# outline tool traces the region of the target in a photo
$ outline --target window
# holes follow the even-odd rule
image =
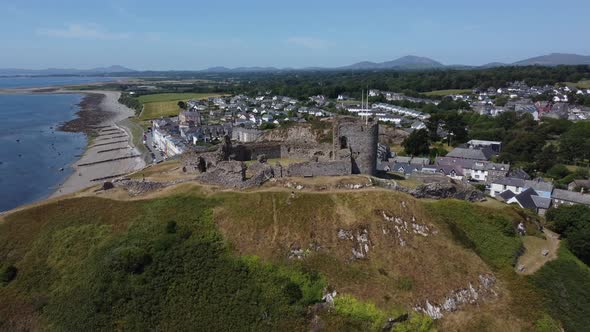
[[[341,149],[345,149],[348,148],[347,143],[347,138],[345,136],[341,136],[339,140],[340,142],[340,147]]]

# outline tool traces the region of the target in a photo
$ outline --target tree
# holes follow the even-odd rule
[[[462,143],[466,141],[468,137],[468,134],[466,129],[467,125],[460,114],[457,112],[451,112],[445,116],[444,121],[444,129],[449,132],[452,136],[452,143],[455,144]]]
[[[500,96],[496,98],[494,103],[496,104],[494,105],[501,107],[505,106],[508,101],[508,98],[505,96]]]
[[[556,163],[557,148],[554,144],[550,144],[543,148],[541,153],[537,155],[536,162],[537,169],[542,172],[545,172],[553,167]]]
[[[556,164],[550,168],[546,173],[547,176],[557,180],[562,178],[570,174],[570,172],[565,165],[561,164]]]
[[[187,108],[187,104],[183,101],[178,101],[178,103],[177,104],[180,109],[186,110]]]
[[[440,116],[440,115],[436,113],[431,115],[431,117],[427,120],[425,124],[429,133],[429,137],[431,141],[435,142],[440,140],[440,138],[438,134],[438,129],[441,121]]]
[[[560,138],[559,143],[561,154],[564,159],[570,161],[590,159],[590,138],[590,122],[577,122],[570,127]]]
[[[402,144],[406,153],[413,156],[419,156],[428,155],[430,151],[430,144],[428,130],[422,129],[413,132],[404,140]]]
[[[574,205],[572,206],[561,206],[557,208],[553,208],[548,211],[546,217],[550,224],[549,226],[555,231],[561,234],[566,239],[566,243],[570,251],[586,264],[590,264],[590,207],[582,205]]]

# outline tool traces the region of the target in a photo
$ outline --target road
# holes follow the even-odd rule
[[[165,159],[160,152],[160,151],[155,148],[154,149],[151,132],[147,132],[145,133],[146,143],[146,148],[147,148],[153,163],[157,163],[165,160]],[[155,159],[153,158],[155,155]]]

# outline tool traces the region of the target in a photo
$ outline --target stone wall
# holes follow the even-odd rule
[[[286,144],[281,144],[281,158],[293,159],[298,160],[309,160],[311,159],[319,161],[329,161],[334,159],[333,156],[332,145],[327,143],[305,144],[299,144],[290,143]]]
[[[288,177],[305,177],[328,176],[339,176],[350,175],[352,171],[351,168],[351,162],[344,160],[339,160],[335,161],[315,162],[312,161],[308,162],[296,163],[288,165],[287,167],[283,169],[282,175]]]
[[[262,143],[242,144],[234,146],[230,155],[232,159],[242,161],[255,160],[261,155],[265,155],[267,159],[276,159],[281,158],[282,154],[282,149],[280,143],[272,143]]]
[[[374,175],[376,172],[378,135],[378,124],[370,119],[366,121],[362,119],[353,117],[341,117],[334,120],[333,135],[333,148],[336,158],[348,155],[341,150],[348,150],[352,159],[352,174],[367,174]]]

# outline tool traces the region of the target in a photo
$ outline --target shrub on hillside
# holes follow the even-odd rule
[[[565,206],[563,205],[559,207],[551,209],[547,212],[546,217],[549,222],[549,227],[553,230],[561,234],[566,240],[566,244],[571,251],[575,255],[585,263],[590,265],[590,207],[582,205]]]

